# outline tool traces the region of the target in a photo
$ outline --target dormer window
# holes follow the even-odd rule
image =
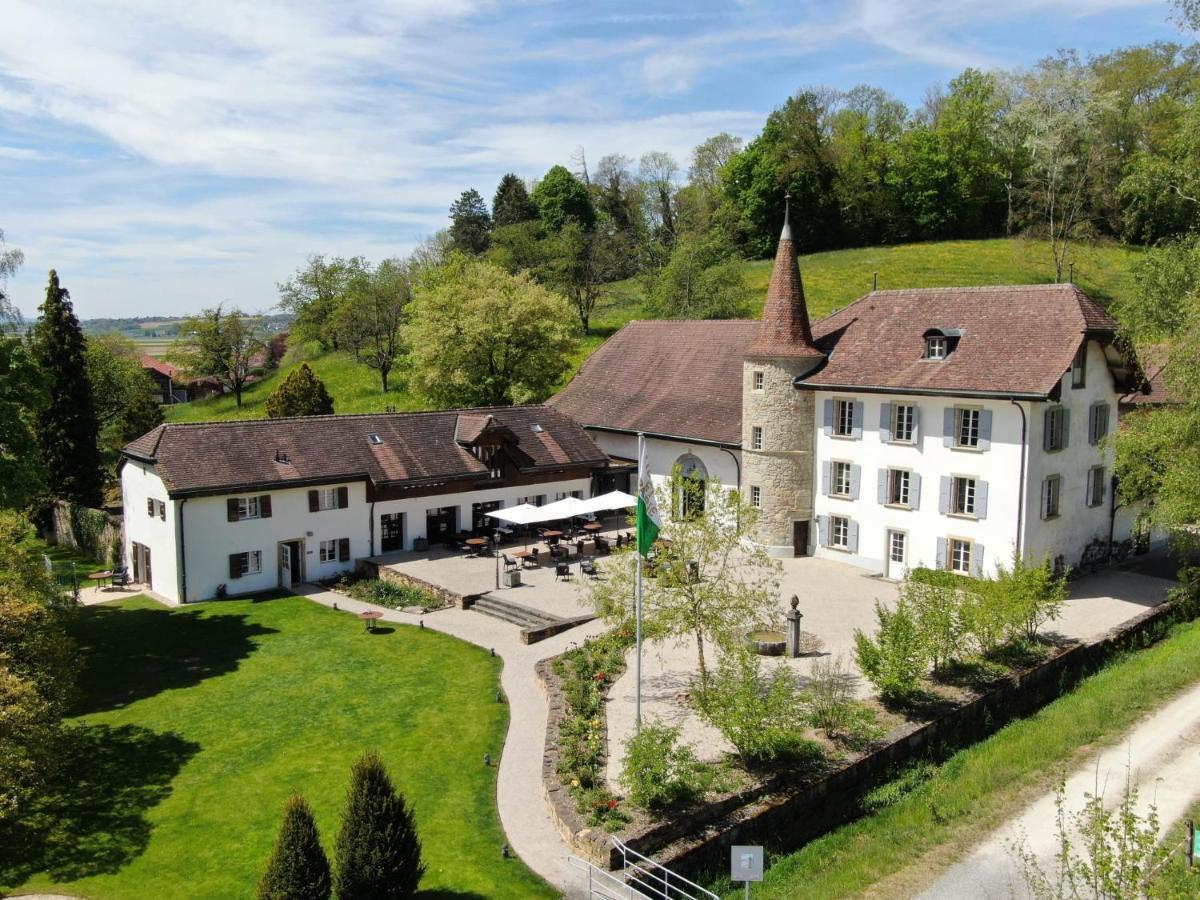
[[[946,357],[948,350],[948,341],[946,337],[942,335],[933,335],[925,338],[925,349],[924,358],[932,360],[940,360]]]

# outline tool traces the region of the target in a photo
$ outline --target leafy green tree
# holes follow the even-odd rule
[[[327,259],[324,255],[313,254],[287,281],[277,285],[279,296],[278,307],[295,315],[296,319],[292,327],[292,336],[297,342],[317,341],[326,349],[339,349],[338,334],[330,322],[345,296],[349,284],[364,271],[367,263],[360,257]]]
[[[512,173],[507,173],[501,178],[493,199],[491,219],[493,227],[496,229],[536,220],[538,216],[538,209],[531,199],[524,183],[518,176]]]
[[[731,253],[717,237],[686,234],[679,237],[667,263],[654,279],[647,302],[648,313],[658,318],[714,319],[739,317],[747,313],[746,292],[742,270]]]
[[[413,813],[403,798],[396,790],[378,754],[370,750],[353,765],[346,806],[336,844],[337,871],[334,882],[338,900],[388,900],[413,897],[426,870],[421,858],[421,846]]]
[[[320,842],[318,829],[309,804],[301,795],[295,795],[287,803],[280,832],[263,876],[257,887],[256,900],[328,900],[331,894],[331,872],[328,860]]]
[[[307,362],[302,362],[300,366],[293,370],[266,400],[266,416],[272,418],[324,415],[330,415],[334,413],[333,401],[321,379],[313,372]]]
[[[35,412],[35,427],[49,488],[55,496],[89,507],[101,506],[103,481],[98,441],[99,428],[86,363],[84,338],[66,289],[61,287],[56,271],[50,270],[45,302],[39,308],[41,314],[30,333],[29,352],[45,386],[48,401]]]
[[[417,288],[402,335],[410,350],[411,386],[438,406],[507,405],[545,399],[569,366],[569,354],[576,344],[573,310],[564,298],[535,283],[528,274],[510,275],[494,265],[460,256],[427,275]]]
[[[532,199],[537,207],[539,217],[546,234],[558,233],[568,222],[574,221],[585,230],[591,230],[595,224],[596,214],[585,185],[562,165],[556,165],[551,168],[533,190]]]
[[[168,358],[190,377],[215,377],[225,389],[234,393],[237,407],[241,408],[243,392],[252,375],[254,360],[265,348],[260,326],[236,308],[226,312],[219,306],[203,310],[199,316],[187,319],[180,326],[179,336],[169,349]]]
[[[473,188],[464,191],[450,207],[451,225],[449,231],[451,249],[470,255],[478,255],[484,252],[489,244],[492,220],[482,196]]]
[[[654,577],[643,579],[643,621],[646,634],[656,639],[691,640],[695,641],[701,697],[709,690],[709,675],[706,647],[726,648],[740,644],[744,628],[778,619],[779,564],[758,547],[742,545],[745,534],[752,530],[758,513],[738,492],[725,489],[716,478],[698,485],[677,470],[659,490],[659,509],[679,509],[681,496],[697,487],[704,508],[673,516],[667,526],[671,541],[670,548],[659,551],[653,562]],[[633,604],[637,554],[631,550],[615,552],[606,568],[606,578],[588,583],[589,600],[598,613],[619,626],[633,622]]]
[[[137,349],[133,342],[115,332],[88,338],[86,342],[86,359],[89,379],[98,420],[102,423],[100,437],[101,448],[111,454],[132,440],[151,430],[163,421],[161,409],[156,399],[156,387],[142,367]]]

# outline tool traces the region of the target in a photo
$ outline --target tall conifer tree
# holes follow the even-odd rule
[[[85,341],[66,289],[61,287],[55,270],[51,270],[45,300],[40,309],[41,314],[30,333],[30,356],[40,372],[48,398],[46,404],[37,411],[35,423],[49,488],[54,496],[87,506],[98,507],[102,502],[102,477],[98,438],[98,426],[85,358]]]

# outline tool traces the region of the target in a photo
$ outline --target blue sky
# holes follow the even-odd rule
[[[1158,39],[1180,39],[1165,3],[1140,0],[860,0],[856,2],[486,3],[473,0],[256,0],[253,4],[228,0],[0,0],[0,227],[27,262],[8,288],[27,316],[35,312],[49,267],[57,268],[82,317],[181,314],[226,300],[247,310],[267,309],[276,301],[275,287],[312,252],[365,255],[374,260],[402,253],[445,224],[448,204],[467,186],[489,197],[506,170],[533,179],[583,146],[589,162],[616,151],[635,158],[647,150],[667,150],[685,167],[691,147],[720,130],[752,138],[768,112],[801,86],[875,84],[916,106],[930,85],[949,80],[964,67],[1007,68],[1028,65],[1064,46],[1089,54]]]

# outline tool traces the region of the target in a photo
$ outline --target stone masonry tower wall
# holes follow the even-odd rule
[[[813,342],[788,211],[781,234],[758,334],[747,352],[743,365],[742,436],[742,489],[751,500],[757,486],[759,493],[760,516],[754,538],[775,555],[792,555],[796,522],[807,522],[812,530],[815,429],[815,402],[812,393],[795,389],[793,379],[811,372],[823,363],[826,355]],[[760,446],[756,447],[756,429],[760,429]]]

